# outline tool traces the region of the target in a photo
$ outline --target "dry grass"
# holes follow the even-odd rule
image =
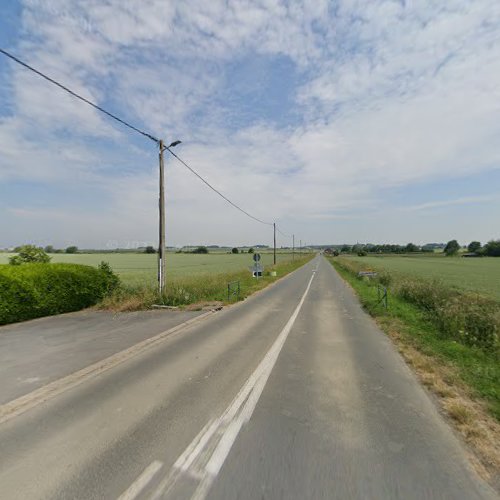
[[[404,329],[404,325],[395,320],[389,321],[385,317],[380,325],[389,335],[408,364],[412,367],[422,384],[434,395],[440,409],[452,426],[469,446],[474,455],[471,461],[480,475],[498,489],[500,485],[500,424],[489,412],[485,403],[478,399],[466,385],[461,382],[460,378],[453,368],[447,365],[437,362],[436,359],[417,350],[408,338],[400,333]]]

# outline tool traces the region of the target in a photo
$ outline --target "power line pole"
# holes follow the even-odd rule
[[[170,149],[182,143],[179,139],[171,143],[168,147],[164,145],[163,140],[159,140],[159,223],[159,237],[158,260],[158,285],[160,295],[164,295],[166,288],[166,258],[165,235],[165,204],[164,181],[164,151],[167,150],[174,156],[176,155]]]
[[[274,265],[276,265],[276,225],[274,221],[273,225],[274,231]]]
[[[164,144],[162,139],[159,142],[159,237],[158,260],[158,279],[159,293],[163,296],[165,289],[165,210],[164,187]]]
[[[295,248],[295,236],[293,233],[292,238],[293,242],[292,251],[292,260],[294,260]]]

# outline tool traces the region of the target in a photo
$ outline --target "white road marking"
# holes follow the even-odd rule
[[[179,333],[192,324],[200,321],[214,312],[209,311],[186,321],[154,336],[144,340],[128,348],[55,381],[52,382],[16,399],[6,403],[0,406],[0,424],[1,424],[68,390],[73,388],[82,383],[132,358],[156,345],[161,342],[167,337],[171,337]]]
[[[159,461],[155,461],[150,464],[134,482],[117,500],[132,500],[136,498],[152,479],[156,473],[160,470],[163,465],[163,463]]]
[[[285,342],[295,322],[311,286],[315,273],[313,273],[305,291],[298,305],[273,344],[255,370],[247,380],[235,398],[221,416],[207,424],[176,461],[169,473],[160,483],[150,499],[156,500],[162,498],[177,498],[176,486],[182,489],[181,483],[188,483],[194,491],[191,499],[204,500],[225,461],[243,425],[249,421],[258,402]]]

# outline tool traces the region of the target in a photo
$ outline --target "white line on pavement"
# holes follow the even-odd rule
[[[144,340],[126,349],[116,353],[106,358],[52,382],[16,399],[2,405],[0,405],[0,424],[1,424],[35,407],[84,382],[101,374],[155,346],[166,338],[171,337],[179,333],[189,326],[202,320],[213,313],[213,311],[209,311],[186,321],[154,336]]]
[[[181,455],[175,463],[170,472],[160,483],[151,498],[155,500],[162,498],[177,498],[179,489],[184,491],[187,485],[193,492],[192,499],[201,500],[205,498],[227,457],[243,425],[249,421],[257,404],[280,353],[299,313],[311,286],[315,273],[313,273],[298,305],[275,341],[258,366],[245,383],[235,398],[221,416],[208,423]]]
[[[144,489],[154,476],[160,469],[163,465],[163,463],[159,461],[155,461],[150,464],[134,482],[117,500],[132,500],[136,498],[140,493]]]

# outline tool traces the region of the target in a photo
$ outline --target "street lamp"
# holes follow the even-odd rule
[[[178,140],[173,142],[168,146],[165,146],[162,139],[159,142],[159,238],[158,261],[158,283],[160,296],[164,296],[165,288],[165,213],[164,186],[164,157],[163,155],[164,151],[174,147],[182,142]]]

